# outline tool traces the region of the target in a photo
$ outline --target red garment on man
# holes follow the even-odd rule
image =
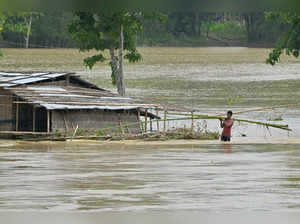
[[[222,136],[231,137],[231,129],[233,125],[234,121],[231,119],[227,120],[226,119],[223,123],[224,127],[223,129]]]

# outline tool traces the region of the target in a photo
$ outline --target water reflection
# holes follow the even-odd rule
[[[229,143],[225,143],[223,144],[225,153],[232,153],[231,144]]]

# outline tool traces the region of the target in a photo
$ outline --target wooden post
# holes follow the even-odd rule
[[[192,117],[191,123],[192,121],[191,127],[191,131],[194,131],[194,113],[192,110],[191,115],[191,119]]]
[[[65,115],[65,113],[63,110],[62,114],[63,112],[63,117],[65,126],[65,130],[67,130],[64,132],[68,133],[69,131],[69,129]]]
[[[127,130],[127,131],[131,136],[131,131],[129,127],[127,122],[125,123],[125,127]]]
[[[161,131],[159,129],[159,123],[158,118],[157,119],[157,132]],[[158,109],[156,109],[156,116],[158,117],[159,113],[158,114]]]
[[[47,132],[50,133],[50,112],[51,111],[47,110]]]
[[[118,114],[119,118],[119,123],[121,134],[124,135],[125,133],[123,127],[121,118],[121,114]]]
[[[70,75],[67,75],[66,78],[66,86],[69,86],[70,82]]]
[[[148,111],[146,108],[145,115],[145,133],[147,133],[147,129],[148,115]]]
[[[140,111],[138,108],[137,113],[138,118],[140,129],[143,133],[143,127],[142,123],[140,119],[141,115],[140,117]]]
[[[150,132],[153,132],[153,127],[152,118],[150,118]]]
[[[125,133],[124,128],[123,128],[121,120],[120,120],[119,124],[120,126],[120,130],[123,136]]]
[[[16,104],[16,131],[18,131],[19,117],[19,104]]]
[[[36,109],[33,105],[33,132],[35,132],[36,120]]]
[[[167,115],[167,111],[164,111],[164,125],[163,130],[165,134],[166,131],[166,121]]]

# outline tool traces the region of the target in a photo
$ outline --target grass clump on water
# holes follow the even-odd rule
[[[166,132],[165,136],[169,139],[180,139],[189,140],[187,139],[194,140],[214,140],[219,139],[220,135],[218,132],[211,131],[205,130],[206,131],[200,130],[198,130],[196,131],[189,128],[176,128],[176,129]]]

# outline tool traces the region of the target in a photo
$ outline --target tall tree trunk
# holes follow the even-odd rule
[[[119,67],[117,75],[116,82],[118,90],[118,92],[121,96],[125,96],[125,86],[124,82],[123,65],[123,59],[124,41],[124,33],[123,26],[121,23],[120,30],[120,39],[119,56]]]
[[[30,14],[30,17],[28,23],[27,32],[26,39],[26,43],[25,48],[29,48],[30,35],[31,31],[32,23],[32,14]]]
[[[198,38],[201,34],[201,23],[200,16],[200,12],[196,11],[195,14],[195,31],[197,37],[198,35]]]
[[[118,76],[118,59],[115,55],[115,51],[114,47],[111,47],[109,51],[110,52],[111,60],[110,64],[112,72],[111,76],[113,85],[116,85],[116,80]]]

